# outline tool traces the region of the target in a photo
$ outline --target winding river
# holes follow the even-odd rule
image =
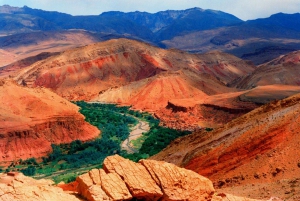
[[[142,136],[142,134],[149,131],[150,130],[150,126],[149,126],[148,122],[142,121],[140,119],[133,117],[138,120],[138,124],[132,128],[132,130],[129,135],[129,136],[126,140],[122,142],[121,147],[122,150],[126,150],[128,154],[129,153],[135,153],[139,151],[135,149],[132,144],[131,141],[136,139]]]

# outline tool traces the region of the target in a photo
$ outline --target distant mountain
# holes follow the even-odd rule
[[[219,11],[209,10],[205,10],[198,8],[193,8],[195,9],[190,9],[181,17],[174,21],[168,26],[162,28],[158,33],[157,37],[159,41],[172,38],[176,36],[196,31],[208,30],[217,28],[221,27],[230,26],[243,22],[243,21],[234,16],[230,14]]]
[[[250,20],[246,22],[247,24],[260,25],[266,26],[281,27],[285,29],[295,30],[296,31],[300,31],[300,13],[290,14],[278,13],[273,15],[272,15],[268,18],[257,19],[255,20]]]
[[[6,5],[0,7],[0,35],[23,33],[42,31],[63,31],[71,29],[82,29],[88,31],[107,35],[112,34],[119,37],[133,38],[151,43],[164,48],[175,48],[195,53],[202,53],[214,50],[224,51],[235,55],[246,60],[250,60],[256,64],[261,64],[269,61],[283,54],[300,49],[300,14],[287,14],[281,13],[275,14],[267,18],[251,20],[245,22],[230,14],[220,11],[210,10],[206,10],[199,8],[193,8],[185,10],[168,10],[155,13],[139,12],[138,11],[126,13],[117,11],[105,12],[99,15],[87,16],[74,16],[63,13],[33,9],[26,6],[19,8]]]
[[[0,33],[3,34],[8,33],[8,34],[24,32],[37,31],[59,30],[72,29],[84,29],[90,31],[111,33],[118,34],[127,34],[141,38],[150,40],[152,36],[152,32],[145,27],[142,27],[129,20],[124,19],[115,17],[95,16],[74,16],[62,13],[56,12],[45,11],[37,9],[33,9],[25,6],[19,9],[11,8],[5,5],[5,8],[0,8],[0,17],[1,21],[0,26]]]
[[[234,16],[220,11],[206,10],[198,8],[176,11],[164,11],[152,14],[145,12],[132,12],[128,13],[118,12],[106,12],[97,16],[74,16],[62,13],[37,9],[33,9],[26,6],[21,8],[11,7],[6,5],[0,7],[0,20],[1,18],[0,29],[2,33],[13,33],[35,31],[39,30],[41,31],[71,29],[84,29],[89,31],[102,32],[106,32],[118,34],[127,34],[138,37],[142,39],[152,41],[170,38],[184,32],[196,31],[232,25],[243,21]]]
[[[219,11],[210,10],[206,10],[198,8],[193,8],[191,9],[175,11],[173,10],[164,11],[152,14],[145,12],[132,12],[128,13],[118,12],[108,12],[101,14],[101,16],[118,17],[130,20],[142,26],[149,28],[152,32],[156,33],[156,40],[161,41],[159,40],[169,39],[181,34],[193,31],[205,30],[220,27],[236,24],[243,21],[234,16],[230,14]]]
[[[284,14],[280,13],[264,19],[260,19],[243,22],[236,25],[201,31],[197,31],[177,36],[168,40],[162,41],[162,44],[167,48],[176,48],[192,52],[205,52],[214,50],[218,50],[230,53],[241,58],[252,61],[256,64],[261,64],[269,61],[283,54],[300,49],[300,33],[299,29],[300,18],[300,14]]]

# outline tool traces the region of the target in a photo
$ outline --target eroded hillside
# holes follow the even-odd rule
[[[267,104],[250,112],[211,132],[198,132],[176,140],[168,147],[160,153],[153,157],[153,159],[168,161],[195,171],[213,180],[218,187],[230,187],[233,192],[235,188],[239,190],[241,195],[254,193],[252,197],[258,197],[263,198],[270,195],[286,198],[299,199],[299,189],[297,185],[300,173],[299,163],[300,159],[298,154],[300,143],[299,139],[300,113],[300,95],[299,94],[289,98]],[[259,190],[258,185],[269,183],[264,185],[264,189]],[[250,183],[254,184],[250,187]]]
[[[39,88],[31,89],[17,85],[14,81],[6,80],[0,80],[0,135],[1,133],[0,147],[1,161],[11,161],[19,159],[26,159],[32,157],[41,157],[52,151],[51,144],[69,143],[78,139],[84,141],[92,139],[98,136],[100,132],[97,128],[84,121],[84,117],[78,111],[79,108],[75,105],[60,97],[50,90],[43,88]]]

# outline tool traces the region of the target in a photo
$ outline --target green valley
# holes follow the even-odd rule
[[[159,126],[159,120],[154,118],[151,114],[132,110],[127,106],[119,106],[111,104],[88,103],[81,101],[75,103],[81,108],[80,111],[85,117],[86,121],[97,127],[101,132],[99,138],[87,142],[83,142],[76,140],[69,144],[60,144],[58,145],[52,144],[52,152],[47,156],[40,159],[31,158],[26,160],[20,160],[12,162],[10,166],[4,171],[21,171],[26,175],[38,178],[51,178],[57,183],[61,181],[70,182],[74,180],[76,176],[85,172],[93,168],[100,168],[104,159],[110,155],[118,154],[126,158],[136,161],[143,158],[147,158],[157,153],[167,146],[171,141],[178,137],[189,133]],[[150,127],[149,132],[145,133],[139,138],[133,141],[134,147],[138,143],[139,151],[131,154],[121,149],[121,144],[129,135],[130,131],[140,120],[148,123]]]

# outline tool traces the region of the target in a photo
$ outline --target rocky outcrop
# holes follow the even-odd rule
[[[176,166],[168,163],[149,160],[142,160],[138,163],[135,163],[127,159],[125,159],[117,155],[106,157],[103,164],[103,169],[97,170],[93,170],[77,178],[78,186],[78,193],[90,201],[111,200],[128,200],[135,199],[153,201],[158,200],[167,201],[188,200],[192,201],[199,200],[211,200],[215,191],[211,182],[206,178],[201,176],[196,173]],[[100,197],[102,198],[96,198],[96,196]]]
[[[150,200],[158,200],[163,194],[160,188],[143,165],[139,163],[135,163],[127,159],[125,159],[117,155],[106,158],[103,163],[103,167],[106,172],[111,173],[115,173],[119,175],[124,181],[133,197],[140,199],[146,196]]]
[[[244,198],[222,193],[217,193],[213,187],[210,180],[197,174],[197,173],[176,166],[168,163],[151,160],[142,160],[138,163],[132,162],[117,155],[107,157],[104,163],[104,169],[93,169],[87,173],[77,177],[76,181],[69,184],[58,184],[59,188],[53,185],[53,181],[49,180],[36,180],[25,176],[21,173],[12,172],[5,174],[0,174],[0,201],[25,201],[113,201],[138,200],[149,201],[153,201],[157,200],[164,201],[178,201],[182,200],[189,201],[260,201],[258,200]]]
[[[152,160],[141,160],[140,163],[148,170],[152,177],[156,182],[161,187],[163,192],[163,196],[161,200],[171,201],[182,200],[210,200],[212,195],[213,195],[214,189],[212,185],[208,179],[192,171],[179,168],[177,166],[163,162],[160,162]],[[170,175],[166,177],[166,173],[170,173]]]
[[[24,159],[32,157],[41,157],[52,151],[51,144],[69,143],[75,140],[79,140],[86,141],[94,138],[98,136],[100,132],[97,128],[84,121],[84,116],[78,112],[79,108],[73,104],[47,89],[43,88],[30,89],[25,87],[22,87],[9,80],[1,80],[0,93],[0,154],[1,156],[0,161],[11,161],[19,159]]]
[[[7,174],[0,174],[0,201],[58,201],[79,201],[79,199],[75,196],[64,192],[61,188],[53,186],[54,182],[50,180],[36,180],[25,176],[21,173],[9,173]]]

